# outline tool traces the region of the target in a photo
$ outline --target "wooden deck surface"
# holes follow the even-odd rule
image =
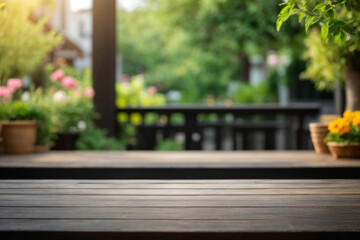
[[[333,159],[329,154],[323,155],[316,154],[312,151],[244,151],[242,152],[51,152],[43,154],[37,154],[20,156],[0,155],[0,178],[5,179],[39,178],[62,179],[183,179],[273,179],[282,179],[335,178],[341,179],[346,178],[360,178],[360,159]]]
[[[7,239],[13,237],[20,239],[35,236],[39,239],[170,239],[306,239],[360,239],[360,180],[0,180],[0,235]]]

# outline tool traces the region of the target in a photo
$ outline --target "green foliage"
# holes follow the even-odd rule
[[[37,135],[36,144],[39,145],[43,145],[51,143],[54,138],[55,138],[55,134],[53,130],[53,124],[49,110],[48,108],[41,108],[42,111],[37,118]]]
[[[234,93],[232,98],[235,103],[259,103],[276,102],[277,90],[277,84],[274,88],[273,84],[272,86],[273,82],[269,77],[269,80],[267,81],[262,82],[256,85],[244,84],[240,85],[238,88]],[[276,78],[271,79],[276,81]]]
[[[276,50],[288,45],[297,37],[299,26],[291,25],[286,29],[286,33],[290,32],[291,36],[277,34],[274,27],[276,20],[276,14],[279,9],[279,0],[270,0],[266,1],[260,0],[249,1],[227,0],[147,0],[144,7],[131,12],[119,10],[118,35],[118,49],[123,58],[124,70],[125,74],[130,75],[144,74],[144,78],[147,84],[156,86],[160,92],[166,92],[170,90],[179,90],[182,94],[180,101],[184,103],[195,102],[202,102],[210,95],[218,99],[222,99],[227,95],[229,81],[241,81],[241,56],[257,54],[264,55],[269,49]]]
[[[309,37],[305,40],[305,44],[307,48],[303,55],[304,59],[308,61],[306,69],[301,75],[301,79],[309,79],[314,83],[316,88],[320,90],[332,91],[338,83],[342,82],[344,74],[343,75],[343,70],[345,62],[340,56],[340,52],[335,43],[331,43],[325,44],[318,31],[315,29],[310,32]]]
[[[6,101],[8,102],[1,103],[0,106],[0,120],[7,120],[11,121],[22,120],[37,120],[38,116],[42,113],[41,109],[37,106],[33,104],[27,102],[19,101],[11,102],[13,101]]]
[[[124,150],[125,148],[124,143],[114,138],[107,137],[106,135],[106,131],[99,129],[91,127],[92,128],[88,128],[83,132],[81,133],[75,145],[76,149],[79,150]]]
[[[81,132],[92,125],[94,119],[98,117],[98,115],[95,111],[92,97],[90,97],[85,94],[86,88],[91,88],[92,82],[92,74],[91,69],[87,69],[80,71],[69,66],[63,66],[59,69],[63,71],[65,76],[70,76],[76,80],[76,87],[69,89],[63,86],[60,79],[52,82],[49,77],[47,84],[47,93],[52,95],[48,101],[51,105],[53,109],[53,118],[55,131],[60,133],[75,132]],[[45,67],[48,77],[55,70],[55,66],[49,64]]]
[[[53,106],[55,110],[55,117],[54,121],[55,127],[57,132],[63,133],[70,132],[82,132],[87,128],[92,125],[93,120],[97,117],[97,113],[95,113],[93,103],[92,101],[86,98],[71,98],[71,100],[67,102],[53,102]]]
[[[324,140],[324,142],[344,142],[348,143],[353,142],[360,142],[360,128],[353,126],[351,122],[350,125],[350,131],[349,133],[339,134],[334,134],[329,132]]]
[[[23,101],[29,101],[30,104],[38,106],[40,113],[37,117],[37,136],[36,145],[42,145],[51,143],[55,139],[54,124],[53,120],[54,110],[52,104],[52,96],[48,94],[44,93],[42,89],[38,89],[36,90],[32,90],[31,93],[25,92],[23,95]],[[30,99],[24,99],[28,97]]]
[[[22,77],[27,74],[30,74],[43,59],[49,51],[62,42],[62,37],[53,31],[45,33],[44,30],[44,26],[48,19],[46,18],[41,19],[37,22],[30,20],[30,14],[37,5],[39,1],[6,0],[6,5],[0,12],[0,82],[8,78],[17,77]]]
[[[277,28],[279,31],[282,25],[290,16],[295,15],[299,16],[299,23],[305,18],[305,29],[308,33],[311,26],[318,23],[321,27],[321,35],[326,43],[331,39],[340,47],[346,46],[346,50],[348,54],[360,50],[360,5],[359,1],[351,0],[289,0],[281,5],[285,5],[278,15]]]
[[[158,151],[183,151],[184,149],[184,144],[179,143],[176,141],[172,139],[167,139],[159,141],[156,147],[157,152]]]
[[[51,114],[49,114],[49,108],[44,104],[34,100],[32,101],[16,101],[14,102],[10,101],[0,104],[0,121],[3,120],[15,121],[16,120],[35,120],[37,123],[37,135],[36,144],[41,145],[50,143],[54,136],[52,129],[52,125]]]
[[[142,75],[133,76],[130,82],[121,82],[116,84],[116,88],[117,98],[116,103],[119,108],[128,106],[132,107],[141,106],[147,107],[152,106],[158,106],[165,105],[166,99],[163,94],[156,93],[157,89],[152,86],[153,93],[150,89],[146,89],[145,83]]]
[[[344,76],[344,67],[359,59],[360,53],[360,2],[353,0],[340,0],[336,1],[330,0],[290,0],[283,4],[284,6],[278,16],[277,26],[278,31],[282,25],[290,16],[295,15],[299,16],[299,23],[305,18],[305,30],[310,33],[306,41],[307,49],[303,57],[309,61],[306,71],[302,74],[302,78],[307,78],[313,81],[319,90],[333,90],[335,85],[343,80]],[[320,30],[309,31],[313,24],[319,26]]]
[[[131,78],[130,82],[122,82],[116,84],[116,91],[117,95],[116,104],[118,108],[127,107],[134,107],[141,106],[146,107],[157,106],[161,106],[166,104],[166,99],[164,95],[156,92],[157,91],[156,87],[152,86],[146,89],[145,83],[142,75],[137,75]],[[141,120],[141,115],[137,113],[134,113],[129,116],[125,113],[119,113],[118,116],[118,122],[127,122],[129,119],[131,123],[136,124],[140,124]],[[154,116],[154,114],[147,114],[144,119],[148,122],[153,122],[157,120],[157,117]]]

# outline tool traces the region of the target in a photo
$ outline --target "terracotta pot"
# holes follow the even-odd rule
[[[32,153],[34,150],[34,146],[36,139],[36,121],[10,121],[2,123],[2,133],[4,153],[11,154],[21,154]]]
[[[327,144],[333,157],[336,158],[355,158],[360,157],[360,143],[344,143],[332,142],[328,142]]]
[[[329,151],[328,147],[324,141],[325,138],[328,132],[328,125],[323,123],[310,123],[309,125],[312,142],[314,146],[315,152],[319,154],[329,153]]]
[[[50,144],[47,144],[43,145],[35,145],[34,148],[34,152],[39,153],[48,152],[50,149]]]

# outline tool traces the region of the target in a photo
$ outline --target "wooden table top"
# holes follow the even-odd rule
[[[360,159],[333,159],[330,154],[317,154],[313,151],[216,151],[212,152],[204,151],[161,152],[153,151],[89,151],[52,151],[50,152],[41,154],[19,155],[4,155],[0,156],[0,167],[44,167],[67,168],[71,167],[78,168],[98,167],[113,168],[123,167],[124,168],[152,168],[156,167],[163,168],[193,168],[195,167],[208,168],[246,167],[262,168],[285,167],[360,167]]]
[[[360,239],[360,180],[0,180],[0,236],[24,238],[34,236],[38,239],[158,239],[318,239]]]
[[[25,178],[56,179],[158,179],[264,179],[275,179],[339,178],[360,178],[360,159],[333,159],[329,154],[321,155],[316,154],[312,151],[249,151],[227,152],[113,152],[59,152],[18,156],[4,155],[0,156],[0,179],[21,179]]]
[[[319,155],[311,151],[243,151],[241,152],[51,152],[43,154],[38,154],[18,156],[4,155],[0,157],[0,177],[11,178],[11,170],[15,170],[17,175],[23,175],[21,169],[32,176],[42,178],[56,178],[57,174],[61,178],[112,178],[128,178],[132,179],[145,178],[220,178],[265,178],[293,178],[307,178],[312,175],[321,178],[358,178],[360,174],[360,159],[334,159],[329,155]]]

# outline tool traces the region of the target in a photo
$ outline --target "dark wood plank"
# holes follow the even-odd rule
[[[50,239],[54,240],[57,239],[61,240],[65,239],[70,240],[87,239],[96,239],[117,240],[121,239],[142,240],[187,240],[191,239],[202,240],[259,240],[257,239],[266,240],[339,240],[339,239],[343,240],[358,239],[360,236],[359,232],[300,232],[296,231],[290,232],[232,232],[225,232],[176,232],[176,234],[170,234],[166,232],[158,232],[154,231],[148,232],[122,232],[121,235],[117,232],[94,231],[90,232],[81,231],[75,232],[49,231],[43,230],[45,231],[24,231],[20,232],[10,231],[5,231],[1,234],[6,239],[29,239],[46,240]]]
[[[275,207],[305,207],[314,206],[312,207],[323,206],[329,207],[338,206],[347,206],[360,207],[360,195],[249,195],[227,196],[176,196],[178,195],[168,196],[164,195],[160,196],[106,196],[96,195],[92,196],[70,195],[0,195],[0,207],[39,207],[43,206],[54,207],[54,206],[61,207],[82,207],[86,206],[97,207],[101,207],[105,206],[110,207],[187,207]]]
[[[66,219],[62,220],[56,219],[0,219],[0,231],[42,231],[51,229],[53,231],[115,231],[119,233],[131,231],[137,232],[168,232],[175,236],[177,232],[210,232],[235,231],[239,233],[244,232],[256,232],[267,231],[272,232],[291,231],[317,231],[315,232],[327,231],[334,232],[339,231],[348,232],[359,231],[359,220],[348,220],[336,221],[329,219],[322,220],[308,218],[310,219],[280,220],[270,222],[267,219],[263,220],[176,220],[160,220],[156,219],[150,220],[106,220],[102,219],[90,220],[74,219],[76,220]]]
[[[350,195],[360,195],[360,188],[335,188],[331,189],[315,188],[316,189],[308,188],[309,189],[304,188],[296,189],[298,188],[278,189],[275,192],[272,188],[266,189],[255,189],[250,188],[242,189],[226,189],[222,188],[214,189],[205,189],[201,188],[197,189],[188,189],[184,188],[176,189],[171,189],[167,188],[165,192],[163,188],[152,189],[148,189],[144,186],[135,189],[127,188],[121,189],[81,189],[83,188],[73,189],[50,188],[44,189],[1,189],[0,196],[3,195],[61,195],[59,196],[68,195],[98,195],[127,196],[131,195],[140,196],[148,196],[146,195],[155,196],[173,195],[182,196],[208,196],[248,195],[325,195],[341,195],[345,194]]]
[[[166,180],[104,180],[100,181],[90,180],[1,180],[0,185],[0,236],[8,238],[29,238],[34,236],[38,239],[60,239],[65,236],[69,239],[90,239],[96,235],[95,239],[182,239],[196,237],[200,239],[231,239],[278,239],[331,239],[335,236],[341,239],[358,239],[360,232],[360,194],[358,190],[360,180],[201,180]],[[331,234],[336,232],[341,232],[341,235]]]
[[[335,160],[329,155],[318,155],[311,151],[260,152],[251,151],[249,152],[174,152],[170,153],[158,152],[53,152],[45,154],[38,154],[23,156],[1,156],[0,167],[0,179],[321,179],[325,178],[340,179],[355,179],[360,177],[360,159],[341,159]]]
[[[281,208],[261,207],[256,208],[246,207],[223,208],[225,207],[197,208],[193,207],[185,208],[158,207],[148,208],[140,207],[136,208],[106,207],[96,207],[98,208],[88,207],[81,208],[75,207],[65,207],[61,208],[53,207],[0,207],[0,219],[92,219],[107,219],[111,220],[140,219],[177,220],[262,220],[309,219],[328,219],[330,215],[335,219],[340,221],[348,219],[351,214],[353,220],[360,220],[360,208],[350,208],[347,206],[335,206],[333,207],[285,207]]]
[[[0,183],[0,189],[11,189],[15,191],[17,189],[34,189],[38,190],[43,189],[109,189],[177,189],[239,189],[243,190],[250,189],[272,189],[276,187],[280,189],[331,189],[335,190],[340,188],[341,189],[346,189],[350,188],[352,189],[357,187],[357,183],[334,183],[330,185],[322,183],[312,183],[311,187],[305,184],[295,184],[289,183],[285,184],[267,183],[269,184],[261,183],[256,183],[251,184],[247,183],[229,183],[225,184],[216,182],[210,183],[186,184],[172,183],[171,184],[171,180],[169,184],[153,183],[149,184],[133,183],[107,183],[103,184],[89,183],[78,183],[74,182],[64,183],[48,183],[46,182],[33,184],[29,184],[25,183],[21,185],[16,184],[12,183]]]

